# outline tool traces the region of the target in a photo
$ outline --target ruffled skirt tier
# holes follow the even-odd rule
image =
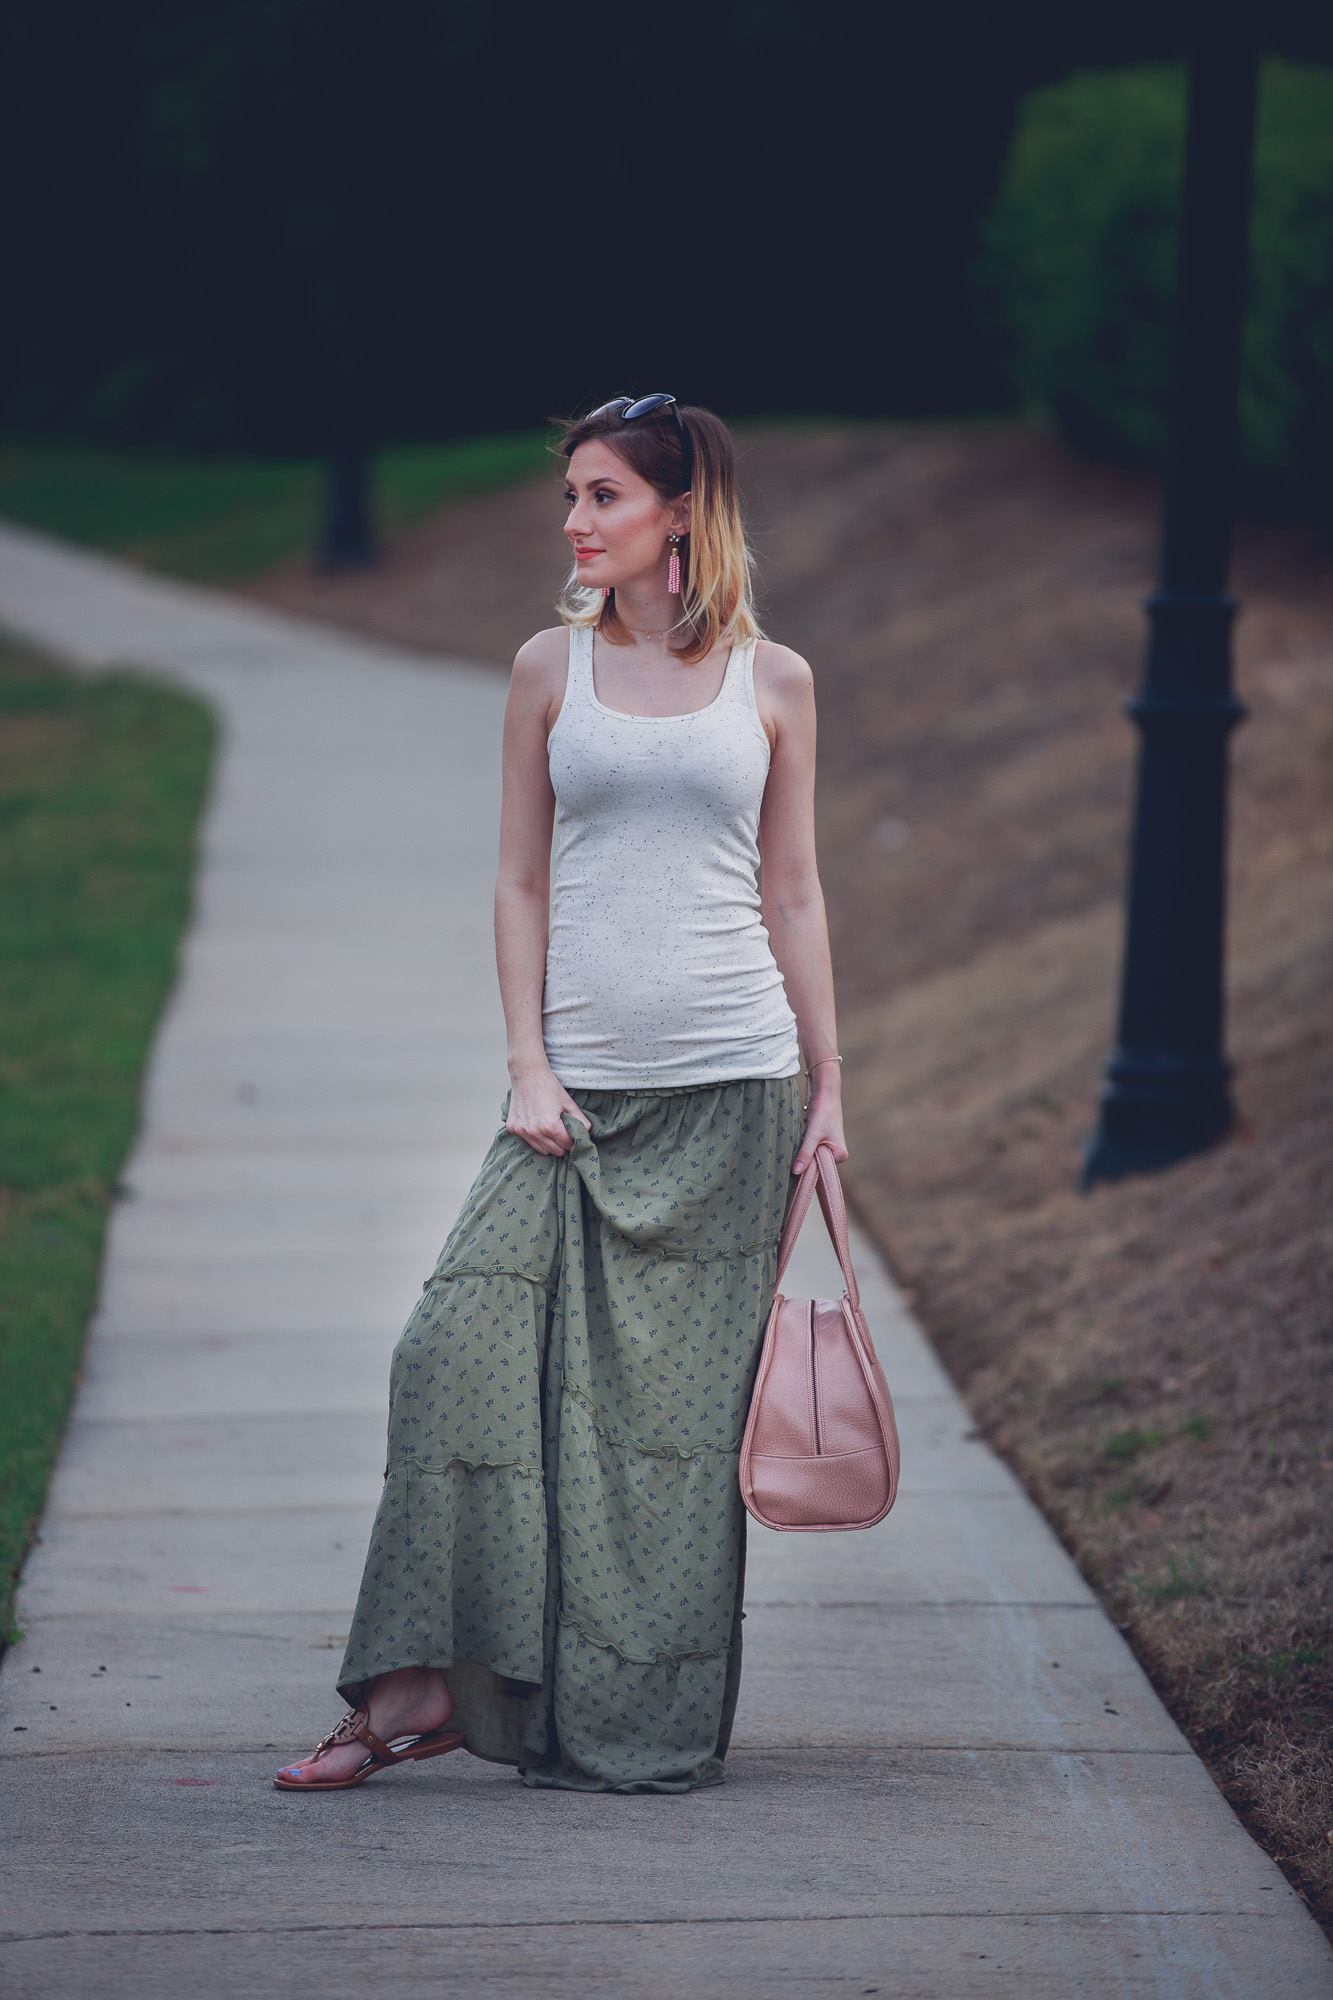
[[[593,1124],[564,1159],[543,1156],[501,1130],[392,1358],[388,1472],[338,1686],[350,1701],[373,1676],[410,1665],[442,1668],[473,1753],[518,1765],[527,1784],[578,1789],[677,1791],[719,1782],[739,1685],[744,1524],[737,1461],[802,1119],[796,1078],[752,1080],[660,1093],[572,1092]]]

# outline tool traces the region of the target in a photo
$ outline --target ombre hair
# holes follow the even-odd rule
[[[579,446],[594,439],[604,441],[667,502],[677,501],[687,490],[691,497],[690,531],[680,541],[682,628],[689,643],[672,649],[684,664],[701,662],[719,643],[743,644],[762,636],[752,601],[752,562],[739,505],[733,444],[727,428],[712,412],[692,406],[669,405],[626,424],[614,407],[568,423],[555,448],[567,460]],[[567,626],[594,628],[612,643],[633,643],[617,612],[614,590],[608,597],[578,581],[577,563],[555,607]]]

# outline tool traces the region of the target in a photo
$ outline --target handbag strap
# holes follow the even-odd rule
[[[800,1179],[786,1218],[779,1243],[776,1288],[780,1289],[787,1266],[817,1190],[826,1225],[839,1261],[848,1296],[854,1309],[860,1309],[859,1291],[851,1260],[846,1207],[838,1171],[830,1147],[821,1143],[816,1149],[812,1166]]]

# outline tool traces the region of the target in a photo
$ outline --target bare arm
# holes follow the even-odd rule
[[[507,1128],[544,1155],[565,1154],[574,1144],[562,1119],[568,1113],[588,1128],[589,1121],[554,1076],[546,1056],[542,1032],[542,1000],[548,937],[550,860],[555,801],[550,782],[547,739],[563,698],[568,645],[564,631],[541,633],[522,648],[516,658],[504,726],[500,849],[495,898],[495,930],[498,974],[508,1038],[508,1067],[512,1085]]]
[[[806,1128],[793,1171],[803,1173],[819,1143],[828,1143],[839,1162],[849,1157],[843,1130],[840,1064],[819,1060],[838,1052],[836,1018],[825,906],[815,858],[814,793],[816,729],[813,677],[806,662],[788,649],[761,641],[756,660],[756,696],[772,752],[760,823],[763,916],[796,1020],[811,1082]]]

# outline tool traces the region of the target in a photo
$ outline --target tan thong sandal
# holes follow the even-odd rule
[[[403,1762],[423,1760],[456,1750],[464,1744],[464,1731],[448,1725],[431,1733],[396,1739],[401,1747],[395,1748],[375,1735],[369,1727],[368,1709],[362,1705],[344,1715],[335,1728],[317,1745],[308,1762],[313,1762],[332,1747],[358,1739],[369,1753],[361,1766],[349,1777],[334,1781],[292,1779],[280,1772],[273,1781],[276,1788],[298,1792],[321,1792],[348,1789],[358,1785],[381,1770]]]

